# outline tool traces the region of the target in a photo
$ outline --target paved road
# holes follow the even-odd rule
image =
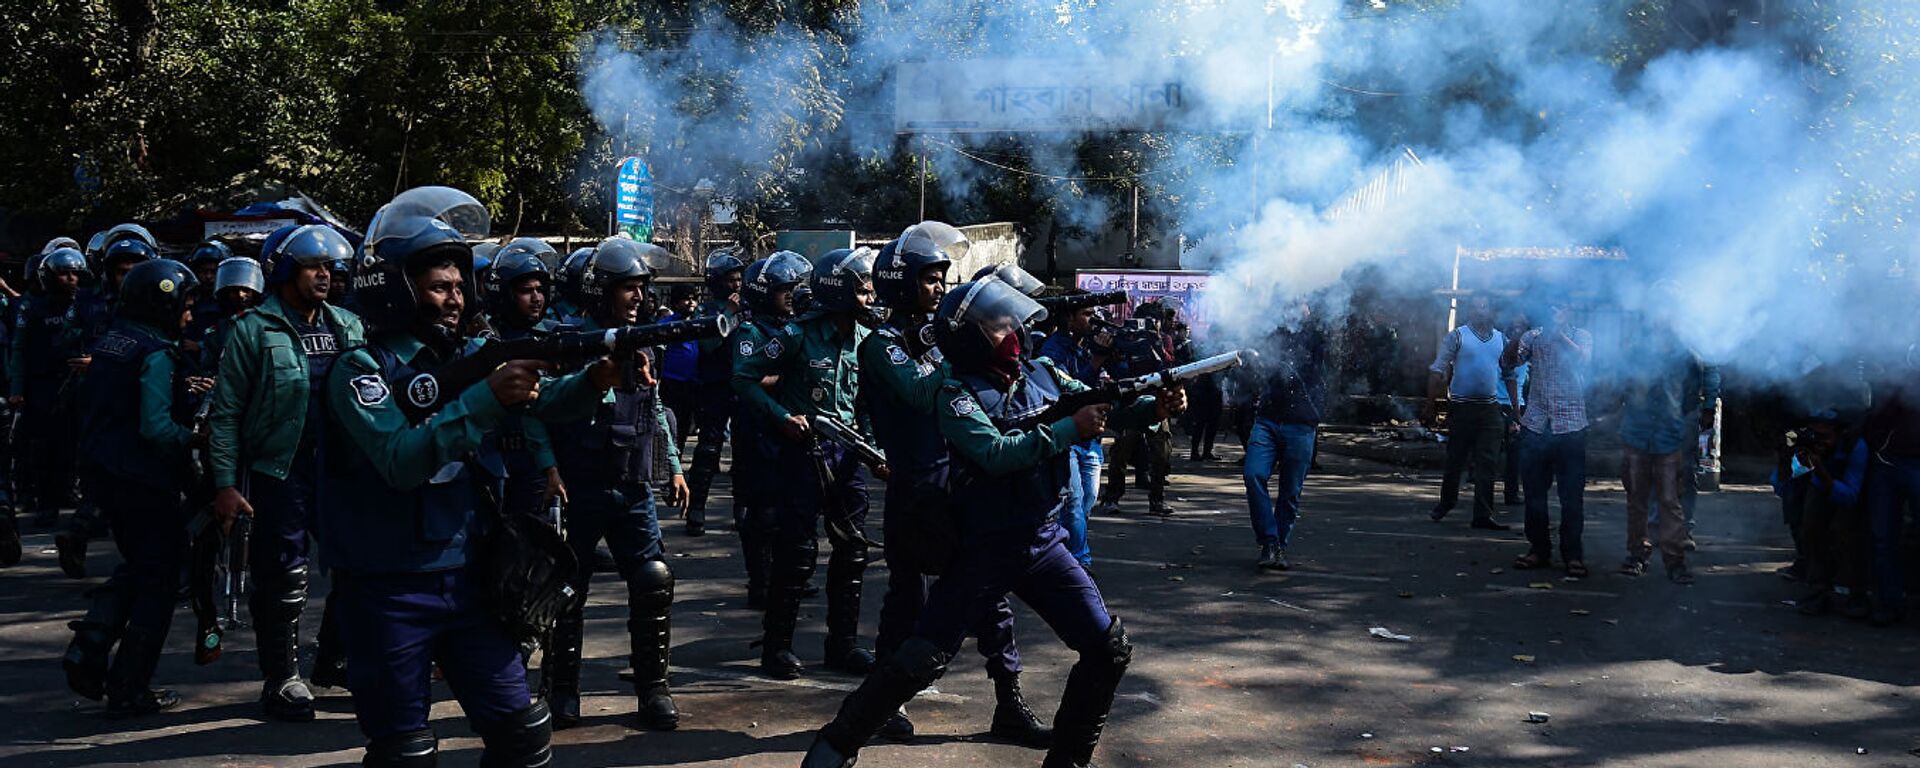
[[[1291,574],[1257,575],[1235,465],[1175,463],[1179,515],[1166,521],[1143,516],[1144,497],[1093,523],[1097,576],[1138,646],[1099,757],[1103,766],[1819,766],[1913,766],[1920,630],[1875,630],[1838,619],[1808,619],[1780,603],[1793,594],[1772,572],[1789,556],[1776,507],[1760,488],[1737,488],[1702,498],[1698,585],[1677,587],[1655,572],[1638,580],[1608,572],[1623,554],[1623,506],[1617,481],[1589,488],[1588,559],[1597,576],[1577,583],[1510,570],[1520,537],[1470,531],[1463,516],[1436,525],[1425,518],[1434,477],[1329,454],[1310,484]],[[323,696],[319,722],[297,726],[258,721],[252,655],[243,632],[226,658],[209,668],[193,668],[187,646],[191,616],[182,608],[159,677],[187,699],[176,714],[114,722],[63,690],[57,662],[88,585],[58,576],[45,534],[29,538],[28,562],[0,576],[0,764],[12,766],[147,765],[332,765],[357,761],[360,740],[344,695]],[[624,652],[624,589],[603,575],[589,601],[588,726],[558,736],[560,765],[789,766],[856,680],[827,672],[786,684],[756,676],[758,616],[746,610],[732,536],[688,539],[668,526],[678,584],[674,665],[684,728],[670,735],[630,730],[633,703],[616,677]],[[937,688],[910,707],[923,736],[911,745],[877,745],[863,753],[862,766],[1037,766],[1040,754],[984,738],[993,696],[977,655],[968,649]],[[1038,710],[1051,712],[1072,657],[1029,612],[1018,609],[1027,688]],[[472,765],[480,748],[451,702],[434,708],[447,765]],[[822,604],[810,603],[798,646],[804,659],[819,658]],[[104,574],[113,557],[99,544],[89,567]],[[1413,637],[1407,643],[1370,638],[1375,626]],[[867,596],[868,636],[881,598],[877,585]],[[1553,715],[1546,725],[1524,722],[1530,710]],[[883,564],[870,572],[870,584],[884,584]]]

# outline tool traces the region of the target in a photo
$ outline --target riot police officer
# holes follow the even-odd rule
[[[521,648],[489,605],[473,557],[494,516],[479,507],[499,492],[500,460],[488,440],[511,408],[531,418],[573,418],[590,411],[612,378],[612,367],[599,362],[582,373],[543,382],[544,363],[511,360],[463,391],[440,393],[438,380],[427,374],[460,356],[467,345],[458,332],[476,307],[466,235],[483,236],[489,220],[484,206],[462,191],[425,186],[400,194],[377,213],[353,273],[355,299],[371,328],[366,346],[342,352],[326,383],[327,454],[318,529],[322,562],[334,572],[334,601],[348,653],[347,674],[358,724],[369,741],[364,762],[378,766],[434,765],[438,742],[428,724],[433,666],[438,667],[485,746],[481,763],[490,766],[542,766],[551,761],[549,714],[528,690]],[[416,407],[439,405],[430,416],[403,411],[400,399]]]
[[[4,319],[4,338],[0,338],[0,347],[5,363],[6,390],[10,396],[6,411],[7,421],[0,425],[0,438],[4,438],[5,456],[0,456],[0,471],[4,471],[6,482],[0,484],[0,492],[5,494],[4,504],[0,504],[0,568],[15,566],[23,556],[16,514],[20,505],[33,503],[30,446],[24,444],[29,436],[21,427],[22,406],[11,395],[23,372],[14,344],[23,318],[34,301],[44,301],[38,274],[41,263],[48,253],[61,248],[74,249],[77,244],[70,238],[59,237],[49,241],[40,252],[29,257],[25,262],[21,282],[23,293],[6,303]]]
[[[220,264],[235,255],[223,241],[209,240],[199,244],[189,255],[185,263],[193,270],[200,284],[200,293],[194,299],[194,318],[183,335],[183,350],[196,362],[199,358],[206,335],[226,317],[217,300],[217,271]]]
[[[191,439],[192,395],[178,343],[198,280],[186,266],[169,260],[146,261],[127,271],[110,328],[91,348],[92,360],[80,393],[80,465],[87,491],[103,511],[124,560],[108,583],[95,590],[87,617],[72,624],[75,634],[63,661],[69,687],[90,700],[106,696],[110,714],[140,714],[171,708],[180,701],[172,691],[149,688],[174,611],[179,574],[187,544],[182,496]],[[108,654],[118,645],[109,667]]]
[[[219,321],[207,331],[202,340],[200,370],[217,372],[224,347],[234,325],[239,319],[264,300],[265,277],[258,261],[245,257],[232,257],[222,261],[216,268],[213,293]]]
[[[589,588],[594,550],[604,538],[627,589],[631,659],[640,720],[650,730],[673,730],[680,719],[669,689],[670,622],[674,578],[666,561],[653,491],[657,450],[664,450],[670,478],[666,502],[677,507],[685,503],[686,485],[670,432],[648,351],[615,361],[622,370],[620,381],[590,419],[551,425],[553,447],[563,476],[568,479],[567,540],[581,565],[573,582],[583,599]],[[604,240],[595,249],[580,286],[585,331],[639,324],[652,318],[648,290],[653,273],[648,264],[649,251],[665,252],[657,246],[617,237]],[[543,663],[556,729],[579,724],[580,657],[584,630],[583,607],[579,601],[557,624]]]
[[[696,379],[699,385],[695,405],[695,420],[698,439],[688,477],[690,492],[686,523],[688,536],[703,536],[705,529],[705,506],[713,479],[718,472],[723,445],[727,440],[737,401],[728,383],[732,367],[732,346],[726,337],[699,340],[696,367]],[[746,265],[733,251],[724,249],[709,254],[703,274],[709,297],[694,310],[697,317],[723,314],[737,321],[743,309],[740,298]],[[736,489],[734,502],[736,530],[744,516],[743,498]],[[736,443],[736,476],[740,449]]]
[[[1123,431],[1116,437],[1111,457],[1106,486],[1100,497],[1104,514],[1115,514],[1126,491],[1126,474],[1131,463],[1149,494],[1149,513],[1162,516],[1173,515],[1173,509],[1164,501],[1171,456],[1171,424],[1156,422]],[[1157,302],[1142,303],[1127,327],[1114,341],[1114,357],[1108,362],[1113,378],[1128,378],[1152,373],[1172,364],[1171,354],[1162,331],[1162,305]]]
[[[342,350],[364,344],[365,331],[358,317],[327,302],[332,290],[331,264],[352,257],[352,247],[340,233],[323,224],[279,228],[263,242],[262,256],[273,266],[265,282],[272,295],[228,329],[209,418],[211,472],[216,514],[226,519],[241,513],[254,516],[249,553],[253,584],[249,607],[259,651],[263,709],[269,717],[290,722],[313,719],[313,696],[298,668],[299,625],[310,588],[309,537],[314,528],[324,446],[324,392],[330,371]]]
[[[896,708],[940,676],[968,630],[993,611],[1007,593],[1017,594],[1078,654],[1054,720],[1054,738],[1044,763],[1048,768],[1087,767],[1132,651],[1122,624],[1108,612],[1097,586],[1064,546],[1065,535],[1057,521],[1067,480],[1066,454],[1072,444],[1097,434],[1105,427],[1109,406],[1091,405],[1049,423],[1027,424],[1064,396],[1085,389],[1043,359],[1031,359],[1025,347],[1029,325],[1045,317],[1045,309],[1009,285],[991,276],[946,293],[934,320],[935,338],[953,371],[938,395],[939,426],[952,454],[954,477],[950,482],[959,536],[957,551],[929,592],[928,602],[911,635],[846,698],[834,720],[821,730],[803,763],[806,768],[844,768]],[[1173,389],[1163,399],[1141,398],[1116,417],[1120,423],[1159,418],[1178,408],[1182,397]]]
[[[859,462],[843,445],[816,440],[807,422],[810,416],[821,415],[856,424],[856,401],[859,391],[857,349],[870,331],[859,321],[871,313],[873,252],[842,249],[824,255],[809,279],[816,308],[752,348],[740,345],[732,382],[746,418],[758,419],[764,429],[778,438],[776,469],[780,491],[775,500],[776,523],[769,600],[763,623],[762,669],[780,680],[799,677],[803,665],[791,649],[800,605],[817,563],[818,527],[824,520],[832,547],[827,574],[827,636],[823,658],[828,668],[859,674],[872,667],[873,655],[858,644],[859,605],[869,546],[862,532],[869,502]]]
[[[43,528],[56,524],[59,509],[72,499],[75,430],[60,421],[59,393],[69,374],[68,357],[62,349],[70,310],[80,285],[91,276],[86,259],[80,251],[62,246],[39,260],[33,282],[38,294],[17,316],[9,360],[10,405],[19,413],[18,448],[25,459],[19,475],[26,483],[22,490],[22,504],[33,511],[33,525]]]
[[[79,419],[74,398],[90,364],[90,352],[93,342],[107,333],[114,319],[114,307],[120,283],[133,266],[160,258],[157,247],[150,233],[137,224],[122,224],[108,230],[97,273],[101,282],[91,290],[81,292],[70,307],[61,344],[69,369],[56,410],[61,427],[72,428]],[[66,527],[54,537],[60,569],[71,578],[84,578],[86,553],[89,540],[105,532],[106,526],[93,501],[82,495]]]
[[[570,252],[554,271],[554,289],[549,300],[549,315],[558,326],[578,326],[582,317],[580,289],[584,274],[595,249],[591,247],[581,247]]]
[[[951,262],[931,238],[914,228],[882,248],[874,266],[876,296],[890,311],[888,318],[860,346],[860,376],[876,439],[887,455],[890,471],[884,503],[884,549],[889,567],[888,588],[882,606],[875,653],[883,660],[904,642],[926,603],[927,575],[939,569],[926,550],[924,522],[931,516],[945,514],[948,455],[935,418],[936,397],[949,372],[937,346],[933,344],[932,314],[946,291],[945,277]],[[1024,700],[1019,683],[1021,666],[1010,605],[1003,599],[971,629],[995,686],[997,703],[990,733],[1042,749],[1051,741],[1051,731],[1037,719]],[[912,736],[913,726],[903,710],[890,719],[881,734],[896,737]]]
[[[545,318],[553,280],[545,262],[555,251],[546,241],[531,237],[515,239],[495,252],[491,268],[481,282],[481,296],[495,337],[505,340],[539,337],[552,333],[558,324]],[[507,511],[535,514],[555,497],[564,499],[566,495],[545,425],[536,419],[523,419],[516,414],[508,417],[497,435],[507,474],[502,504]]]
[[[732,467],[735,521],[748,579],[748,606],[761,609],[767,605],[775,525],[774,500],[778,495],[776,438],[762,420],[741,409],[732,423],[733,457]],[[741,292],[747,309],[731,340],[729,383],[738,408],[740,385],[732,381],[744,361],[765,349],[775,337],[784,333],[795,313],[797,291],[811,277],[812,264],[795,252],[778,251],[745,267]]]

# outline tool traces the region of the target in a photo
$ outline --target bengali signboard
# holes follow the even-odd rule
[[[1123,66],[1095,60],[993,59],[902,63],[896,70],[895,128],[898,133],[974,133],[1131,130],[1141,131],[1164,130],[1194,109],[1193,95],[1176,65],[1139,73],[1137,65]]]
[[[641,242],[651,241],[654,226],[654,206],[653,183],[649,167],[638,157],[627,157],[618,164],[616,178],[615,215],[617,228]]]
[[[1198,314],[1200,294],[1205,290],[1210,274],[1202,271],[1144,270],[1082,270],[1075,273],[1075,286],[1090,292],[1125,290],[1129,296],[1129,307],[1108,309],[1119,320],[1130,316],[1132,307],[1146,301],[1158,301],[1175,310],[1199,333],[1206,326],[1206,320]]]

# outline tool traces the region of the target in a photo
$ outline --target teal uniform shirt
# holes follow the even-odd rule
[[[938,397],[939,430],[953,451],[990,476],[1005,475],[1032,467],[1070,448],[1079,438],[1071,415],[1026,431],[1002,432],[983,411],[974,397],[960,381],[949,378],[943,382]],[[1155,421],[1157,402],[1154,397],[1142,397],[1110,415],[1109,426],[1116,429],[1140,427]],[[1041,357],[1036,362],[1052,372],[1063,396],[1085,391],[1088,387],[1058,370],[1050,360]],[[1011,396],[1027,383],[1023,377],[1013,382],[1009,391]]]
[[[674,433],[671,428],[663,398],[658,395],[656,382],[652,403],[653,417],[656,422],[656,435],[670,436]],[[666,454],[666,463],[669,469],[670,475],[682,475],[683,471],[676,440],[671,439],[662,440]],[[582,318],[580,330],[588,332],[605,330],[591,319]],[[541,447],[548,463],[542,466],[552,466],[552,452],[549,444]],[[600,400],[611,405],[616,395],[613,389],[603,394]],[[650,364],[654,365],[653,372],[657,383],[660,373],[657,363],[652,363],[650,358]],[[542,430],[541,437],[542,443],[547,443],[546,433]],[[555,424],[566,420],[547,419]],[[528,439],[533,440],[533,433],[529,430]],[[629,382],[623,382],[620,387],[627,387]],[[592,416],[593,412],[589,410],[588,417]]]
[[[850,334],[842,334],[832,316],[822,315],[791,324],[763,337],[764,327],[740,341],[736,354],[733,385],[747,411],[771,425],[794,415],[828,415],[852,426],[858,419],[859,366],[858,349],[870,332],[855,322]],[[780,377],[770,392],[758,384],[766,376]]]

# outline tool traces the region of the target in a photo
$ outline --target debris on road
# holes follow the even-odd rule
[[[1374,627],[1369,629],[1369,634],[1373,637],[1380,639],[1402,642],[1409,642],[1413,639],[1411,636],[1394,633],[1390,629],[1383,627]]]
[[[1511,657],[1514,661],[1522,663],[1531,664],[1536,661],[1536,656],[1525,654],[1516,654]]]
[[[1590,611],[1586,609],[1572,609],[1568,612],[1573,616],[1581,616],[1581,617],[1590,615]]]
[[[1549,722],[1551,718],[1550,713],[1534,711],[1527,714],[1526,723],[1543,724]]]
[[[1408,599],[1413,597],[1414,593],[1410,591],[1401,591],[1397,593],[1398,597],[1402,599]]]
[[[1552,583],[1548,582],[1533,582],[1528,585],[1529,589],[1544,590],[1551,590],[1554,588]]]

